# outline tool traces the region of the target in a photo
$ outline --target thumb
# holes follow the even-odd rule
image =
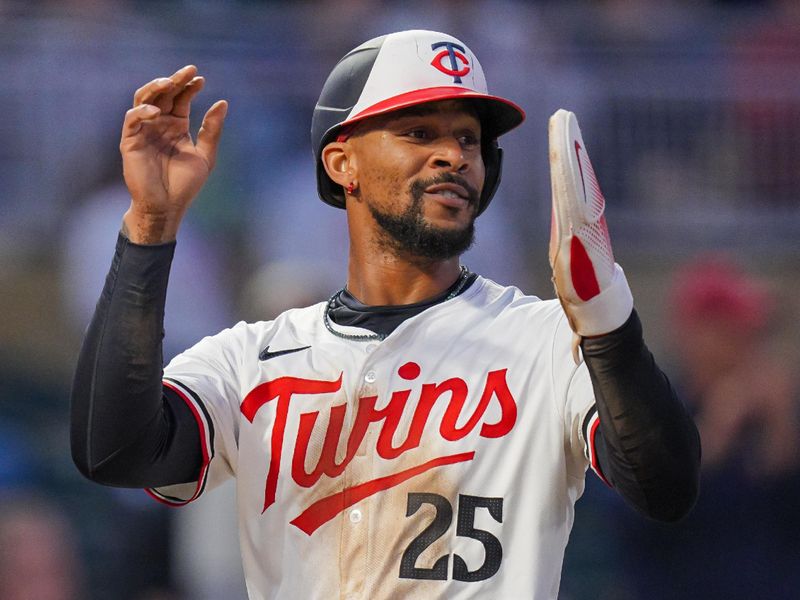
[[[210,107],[203,119],[197,138],[197,142],[196,146],[199,153],[203,155],[209,166],[209,170],[213,169],[215,165],[218,145],[221,135],[228,106],[227,100],[220,100]]]

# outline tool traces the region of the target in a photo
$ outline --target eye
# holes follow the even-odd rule
[[[406,136],[414,139],[421,140],[429,139],[430,136],[427,130],[423,128],[415,128],[408,130],[405,134]]]
[[[473,134],[465,134],[458,138],[459,142],[463,148],[468,149],[472,149],[480,146],[480,140],[478,136]]]

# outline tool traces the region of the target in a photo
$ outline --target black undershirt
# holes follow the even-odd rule
[[[71,394],[71,440],[73,461],[86,477],[102,484],[126,487],[154,487],[197,481],[202,463],[201,438],[192,411],[179,397],[162,385],[162,355],[163,319],[168,277],[175,243],[140,247],[120,234],[110,271],[80,352]],[[638,315],[634,311],[626,323],[614,332],[582,342],[583,355],[592,381],[601,427],[594,441],[601,470],[607,480],[634,508],[655,519],[670,521],[685,515],[696,500],[700,450],[698,431],[644,343]],[[420,303],[397,307],[366,307],[345,291],[333,300],[330,318],[340,325],[356,325],[386,336],[405,320],[446,299],[461,281],[438,296]],[[478,277],[470,273],[462,292]]]
[[[454,291],[458,290],[454,297],[459,295],[468,289],[477,279],[477,274],[465,271],[463,280],[460,276],[448,289],[434,297],[417,303],[395,306],[371,306],[363,304],[358,300],[345,288],[331,299],[330,304],[329,316],[334,323],[343,326],[353,326],[367,329],[385,338],[407,319],[415,316],[427,309],[446,300]]]

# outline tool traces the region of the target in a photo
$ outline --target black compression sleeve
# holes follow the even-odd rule
[[[80,352],[71,395],[71,443],[73,460],[80,471],[88,478],[100,483],[126,487],[154,487],[197,480],[202,460],[199,429],[189,407],[176,395],[162,385],[162,346],[164,309],[168,279],[175,243],[152,246],[136,245],[120,234],[112,264]]]
[[[647,516],[664,521],[678,520],[688,513],[697,498],[700,460],[700,439],[693,421],[644,343],[641,324],[634,310],[628,321],[616,331],[606,335],[582,340],[582,351],[593,384],[600,423],[600,433],[595,440],[595,449],[601,470],[608,481],[630,503]]]

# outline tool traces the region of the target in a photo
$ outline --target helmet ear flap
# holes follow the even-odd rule
[[[316,171],[317,187],[320,198],[325,202],[335,207],[345,209],[345,197],[341,186],[337,185],[328,175],[321,159],[321,151],[333,136],[327,135],[320,144],[319,154],[315,155],[316,163]]]
[[[484,212],[495,194],[500,183],[502,172],[502,162],[503,152],[498,143],[496,138],[484,144],[482,152],[485,170],[485,178],[479,205],[478,215]]]

